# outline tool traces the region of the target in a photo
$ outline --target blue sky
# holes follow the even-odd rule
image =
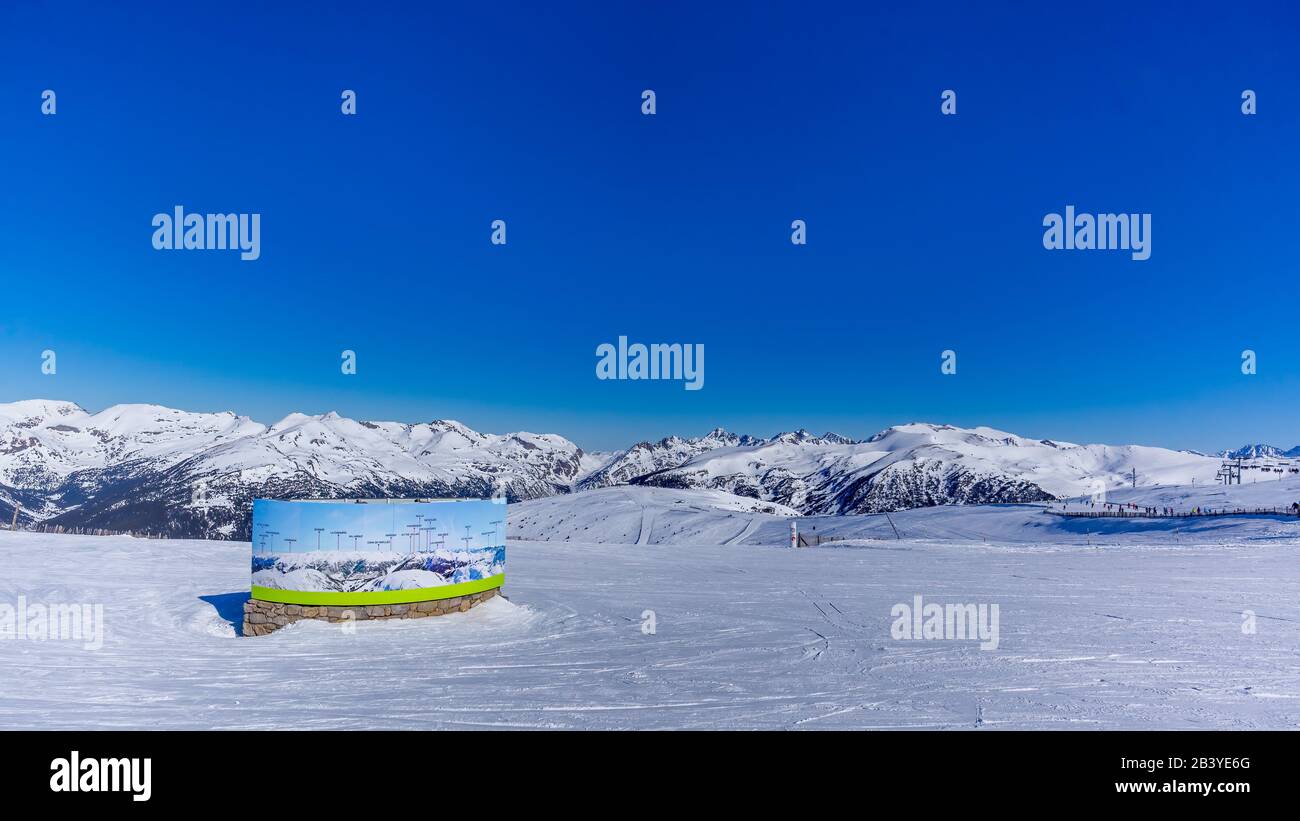
[[[478,429],[558,432],[593,450],[721,425],[760,436],[799,426],[862,435],[909,420],[991,425],[1032,436],[1211,449],[1258,441],[1299,444],[1300,352],[1293,319],[1300,190],[1300,13],[1284,4],[1180,4],[1177,13],[1129,5],[931,4],[905,10],[808,3],[707,6],[655,4],[333,5],[266,11],[259,4],[110,10],[99,4],[17,3],[0,10],[0,285],[0,402],[36,396],[74,400],[92,411],[117,402],[149,402],[195,410],[233,410],[270,423],[291,411],[410,421],[455,417]],[[150,219],[180,203],[192,211],[261,213],[262,259],[243,263],[235,253],[154,251]],[[1152,256],[1043,250],[1041,219],[1070,205],[1087,212],[1151,212]],[[679,382],[597,381],[595,348],[618,339],[705,344],[706,388],[687,392]],[[1239,357],[1247,347],[1258,352],[1259,373],[1243,377]],[[940,115],[940,91],[958,91],[958,115]],[[338,111],[343,88],[358,91],[357,117]],[[491,220],[507,220],[508,245],[489,244]],[[789,243],[793,218],[808,221],[808,245]],[[40,92],[57,91],[58,114],[41,116]],[[1255,89],[1260,113],[1242,116],[1240,93]],[[341,350],[357,351],[358,374],[340,373]],[[942,350],[958,352],[957,375],[940,374]],[[42,350],[57,351],[58,374],[40,373]],[[656,116],[639,113],[644,88],[658,95]]]

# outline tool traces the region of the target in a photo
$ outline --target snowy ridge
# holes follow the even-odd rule
[[[418,424],[356,421],[331,413],[315,416],[292,414],[269,427],[230,413],[190,413],[150,405],[120,405],[92,415],[72,403],[37,400],[0,405],[0,516],[11,516],[15,502],[23,504],[25,520],[62,526],[223,538],[247,538],[248,512],[253,498],[353,498],[361,496],[436,497],[488,497],[500,491],[517,500],[568,492],[573,482],[593,466],[579,447],[558,435],[520,432],[498,435],[480,433],[456,421],[442,420]]]
[[[152,405],[120,405],[92,414],[70,402],[32,400],[0,405],[0,517],[7,521],[21,504],[23,523],[161,534],[177,537],[246,538],[252,498],[487,497],[503,490],[514,502],[611,487],[646,486],[677,490],[716,490],[812,516],[899,510],[937,505],[1036,502],[1130,484],[1135,470],[1139,485],[1213,483],[1220,457],[1141,446],[1084,445],[1031,439],[992,429],[916,423],[889,428],[864,441],[832,433],[816,436],[802,429],[763,439],[717,429],[697,438],[668,437],[613,453],[591,454],[560,435],[528,433],[484,434],[451,419],[419,423],[357,421],[332,412],[321,415],[292,414],[269,426],[232,413],[193,413]]]
[[[78,470],[101,469],[136,460],[148,460],[154,469],[171,465],[218,443],[262,433],[266,427],[232,413],[192,413],[151,405],[117,405],[92,415],[72,403],[40,400],[0,404],[0,484],[31,489],[53,489]]]
[[[989,428],[964,429],[946,425],[916,423],[888,428],[865,442],[837,443],[823,439],[801,440],[779,436],[755,446],[719,448],[701,454],[677,466],[634,479],[636,484],[675,488],[711,488],[788,505],[805,513],[828,514],[887,511],[942,504],[975,504],[1042,501],[1089,491],[1099,482],[1107,488],[1122,486],[1136,469],[1142,484],[1179,484],[1212,480],[1220,465],[1218,458],[1140,446],[1079,445],[1048,440],[1033,440]]]
[[[1225,451],[1220,454],[1223,458],[1242,459],[1283,458],[1291,458],[1300,457],[1300,445],[1285,450],[1275,446],[1263,444],[1251,444],[1232,450]]]
[[[641,442],[612,456],[603,466],[584,477],[577,485],[581,490],[627,484],[637,477],[680,465],[697,455],[719,448],[748,446],[761,442],[750,437],[732,434],[719,427],[702,437],[686,439],[675,436],[667,437],[655,443]]]

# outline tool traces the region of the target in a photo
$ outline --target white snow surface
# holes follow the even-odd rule
[[[769,520],[782,521],[798,512],[783,505],[712,490],[673,490],[649,487],[612,487],[510,505],[508,526],[510,537],[523,540],[629,544],[727,544],[735,542]]]
[[[1160,519],[1078,519],[1052,515],[1051,511],[1088,511],[1077,497],[1063,502],[1034,504],[946,505],[914,509],[887,514],[798,516],[797,527],[804,536],[866,542],[905,539],[998,543],[1044,543],[1088,546],[1110,544],[1235,544],[1300,540],[1300,520],[1293,516],[1207,517]],[[710,490],[676,490],[648,487],[614,487],[511,505],[509,518],[510,538],[535,541],[693,545],[789,545],[790,518],[798,512],[777,504]],[[1198,506],[1211,509],[1287,508],[1300,498],[1300,477],[1255,484],[1146,487],[1110,491],[1105,497],[1112,502],[1190,510]]]
[[[658,489],[615,488],[511,507],[512,532],[539,527],[534,518],[569,516],[548,542],[511,540],[505,595],[465,613],[419,620],[357,623],[353,634],[324,623],[298,623],[266,637],[238,638],[235,627],[248,586],[248,544],[0,532],[0,602],[103,603],[108,628],[102,650],[85,650],[80,642],[0,639],[0,728],[435,728],[1092,729],[1297,728],[1300,722],[1300,576],[1294,520],[1228,523],[1227,530],[1167,532],[1114,531],[1101,541],[1036,521],[1064,521],[1030,505],[937,508],[892,515],[904,538],[894,538],[885,516],[833,517],[857,529],[858,539],[799,551],[763,543],[768,528],[788,531],[788,516],[744,509],[755,501],[687,491],[680,503]],[[998,603],[1000,646],[989,652],[967,641],[903,641],[890,638],[891,608],[918,595],[937,603]],[[625,535],[645,525],[645,543],[595,544],[561,538],[598,525]],[[1257,633],[1242,633],[1243,611],[1256,613]],[[642,632],[651,610],[656,632]]]

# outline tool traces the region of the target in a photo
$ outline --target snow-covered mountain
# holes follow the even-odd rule
[[[641,442],[612,456],[604,465],[588,474],[578,482],[577,488],[582,490],[626,484],[638,477],[681,465],[697,455],[719,448],[740,447],[758,444],[762,442],[751,437],[732,434],[719,427],[702,437],[686,439],[670,436],[655,443]]]
[[[146,462],[155,470],[171,465],[218,443],[265,432],[265,426],[231,413],[192,413],[151,405],[118,405],[92,415],[73,403],[44,400],[32,400],[0,405],[0,484],[37,490],[53,490],[78,471],[101,469],[130,462]]]
[[[293,414],[269,427],[233,413],[192,413],[151,405],[120,405],[92,414],[69,402],[34,400],[0,405],[0,518],[6,523],[20,504],[22,521],[69,528],[145,532],[176,537],[247,538],[252,498],[459,497],[484,497],[500,492],[517,501],[614,486],[638,485],[671,489],[715,490],[783,506],[804,515],[888,511],[942,504],[1040,501],[1128,485],[1135,469],[1139,485],[1213,482],[1220,458],[1140,446],[1081,445],[1025,438],[988,428],[967,429],[920,423],[888,428],[865,442],[830,433],[818,437],[800,429],[763,439],[716,430],[697,438],[671,437],[608,454],[589,454],[561,435],[532,433],[486,434],[447,419],[417,424],[357,421],[332,413],[316,416]]]
[[[716,489],[786,505],[807,514],[839,514],[889,511],[934,505],[1040,501],[1090,492],[1098,486],[1112,488],[1131,482],[1134,469],[1141,484],[1178,484],[1212,480],[1219,467],[1219,459],[1158,448],[1135,446],[1079,445],[1048,440],[1032,440],[989,428],[964,429],[951,426],[916,423],[888,428],[865,442],[840,443],[823,438],[782,435],[752,446],[713,448],[679,465],[633,479],[634,484],[663,487]]]
[[[0,518],[11,519],[15,503],[22,504],[22,521],[49,520],[93,501],[108,487],[129,487],[152,479],[177,464],[224,442],[237,441],[264,433],[265,426],[231,413],[192,413],[151,405],[118,405],[92,415],[71,402],[32,400],[0,405]]]
[[[703,437],[684,439],[672,435],[655,443],[641,442],[610,457],[601,468],[590,473],[578,482],[577,489],[585,490],[610,486],[628,484],[639,477],[677,467],[702,454],[725,448],[749,448],[778,443],[801,445],[849,445],[858,444],[857,440],[830,432],[817,437],[802,429],[792,432],[780,433],[770,439],[763,439],[745,435],[737,435],[718,427]]]
[[[415,424],[354,421],[333,413],[317,416],[294,414],[269,427],[229,413],[199,414],[146,405],[120,405],[92,415],[72,403],[39,400],[0,405],[0,516],[10,517],[16,500],[33,519],[64,527],[138,531],[180,536],[247,538],[249,508],[254,497],[291,498],[314,497],[344,498],[364,496],[485,497],[501,491],[514,500],[564,493],[592,465],[578,446],[557,435],[524,433],[485,435],[452,420]]]
[[[1286,450],[1275,446],[1263,444],[1249,444],[1233,450],[1224,451],[1220,455],[1225,458],[1240,459],[1275,458],[1292,458],[1300,456],[1300,445]]]

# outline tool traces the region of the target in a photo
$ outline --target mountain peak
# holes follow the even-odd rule
[[[298,412],[292,412],[287,415],[277,422],[270,426],[270,430],[274,432],[280,432],[301,425],[310,421],[314,421],[317,417]]]
[[[86,413],[80,406],[72,402],[61,400],[40,399],[18,400],[10,403],[0,403],[0,419],[14,420],[25,419],[46,419]]]
[[[823,442],[834,444],[859,444],[859,441],[842,435],[837,433],[828,431],[820,437]]]
[[[1263,444],[1248,444],[1233,450],[1225,450],[1219,454],[1222,458],[1241,459],[1272,458],[1288,458],[1300,456],[1300,445],[1287,450],[1271,445]]]
[[[772,443],[802,443],[816,438],[804,428],[800,428],[793,431],[780,432],[771,437],[768,441]]]

